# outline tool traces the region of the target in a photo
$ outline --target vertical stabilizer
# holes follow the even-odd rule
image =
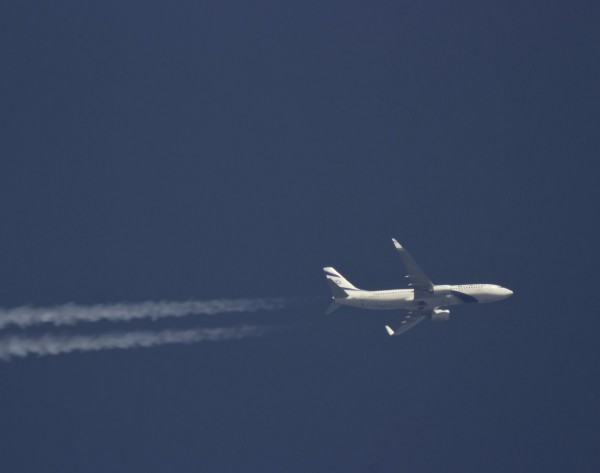
[[[345,278],[336,270],[332,267],[325,267],[323,269],[328,279],[333,281],[340,288],[345,291],[352,290],[360,290],[356,287]]]
[[[326,275],[327,282],[331,290],[333,300],[324,314],[330,314],[336,310],[345,303],[342,302],[337,302],[348,298],[353,291],[358,291],[360,290],[342,276],[339,272],[332,267],[325,267],[323,269]]]

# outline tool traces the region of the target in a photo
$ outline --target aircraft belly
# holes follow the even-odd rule
[[[375,300],[367,301],[365,306],[372,309],[383,310],[390,310],[406,308],[407,306],[406,301],[395,299],[389,300]]]
[[[433,297],[418,298],[411,302],[411,309],[418,308],[437,307],[441,307],[451,305],[455,305],[463,302],[452,296],[439,296]]]

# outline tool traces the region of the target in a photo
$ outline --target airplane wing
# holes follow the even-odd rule
[[[406,318],[402,321],[400,325],[395,331],[389,326],[385,326],[386,330],[390,336],[396,336],[401,334],[413,327],[426,318],[430,311],[411,311]]]
[[[409,286],[415,290],[415,297],[418,297],[419,293],[431,293],[433,290],[433,284],[424,272],[418,265],[408,252],[394,239],[392,239],[393,243],[401,258],[408,274],[406,276],[409,280]]]

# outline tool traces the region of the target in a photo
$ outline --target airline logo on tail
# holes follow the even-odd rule
[[[342,276],[339,272],[332,267],[323,268],[326,274],[327,279],[332,282],[337,286],[344,291],[360,290]]]

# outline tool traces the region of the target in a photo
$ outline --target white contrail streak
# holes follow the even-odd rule
[[[8,361],[12,358],[33,355],[43,356],[64,354],[75,352],[97,351],[112,349],[127,349],[143,347],[150,347],[169,344],[188,344],[206,341],[214,342],[260,336],[274,329],[274,327],[241,326],[237,327],[191,329],[185,330],[141,331],[106,333],[98,335],[63,335],[47,334],[36,337],[32,336],[14,335],[0,338],[0,361]]]
[[[102,320],[115,321],[127,321],[144,318],[157,319],[167,317],[181,317],[194,314],[205,315],[239,312],[250,312],[281,309],[285,307],[287,301],[282,298],[257,298],[253,299],[225,299],[201,301],[195,300],[181,302],[173,301],[148,301],[137,303],[124,303],[88,305],[79,305],[71,303],[52,307],[37,307],[25,306],[13,308],[0,308],[0,329],[13,325],[23,328],[46,323],[57,325],[71,325],[83,322],[94,322]]]

